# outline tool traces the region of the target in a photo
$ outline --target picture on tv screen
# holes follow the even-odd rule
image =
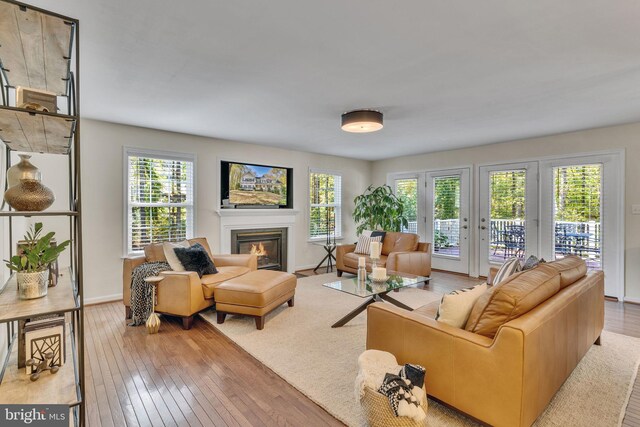
[[[237,205],[287,205],[287,169],[283,168],[253,165],[233,163],[229,163],[229,203]]]

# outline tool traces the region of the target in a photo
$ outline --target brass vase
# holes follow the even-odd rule
[[[52,205],[55,200],[53,192],[39,181],[32,179],[22,179],[20,183],[9,188],[4,195],[4,200],[14,209],[18,211],[41,211],[46,209]]]
[[[21,161],[11,167],[7,171],[7,180],[8,188],[18,185],[22,179],[41,181],[41,173],[37,167],[30,162],[31,155],[19,154]]]

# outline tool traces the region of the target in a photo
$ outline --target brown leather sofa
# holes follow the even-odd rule
[[[196,272],[181,272],[169,271],[160,273],[166,278],[158,284],[157,295],[157,303],[155,311],[183,318],[183,329],[190,329],[193,322],[193,315],[213,305],[214,290],[219,284],[257,269],[257,256],[240,254],[228,255],[212,255],[206,238],[195,238],[188,240],[190,244],[200,243],[209,254],[218,270],[218,274],[204,275],[201,279]],[[135,257],[125,258],[123,264],[123,302],[126,308],[126,316],[130,319],[130,296],[131,276],[133,269],[145,262],[166,261],[162,244],[153,244],[145,247],[145,255]]]
[[[430,243],[420,243],[418,234],[397,232],[387,232],[383,241],[381,255],[378,265],[385,267],[389,270],[397,272],[411,274],[428,277],[431,273],[431,262]],[[365,257],[367,270],[371,271],[371,258],[367,255],[354,253],[356,245],[344,245],[336,247],[336,263],[338,276],[341,277],[343,272],[355,274],[357,273],[359,257]]]
[[[411,312],[387,304],[375,303],[368,307],[367,348],[387,351],[395,355],[399,364],[416,363],[426,367],[426,388],[429,395],[485,423],[495,426],[530,426],[544,410],[557,391],[593,344],[599,344],[604,322],[604,276],[601,271],[586,273],[585,262],[573,256],[514,275],[490,289],[476,303],[465,329],[459,329],[433,320],[439,302],[433,303]]]

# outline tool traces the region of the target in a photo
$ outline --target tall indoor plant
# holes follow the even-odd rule
[[[371,230],[400,231],[408,226],[408,220],[406,216],[403,202],[393,192],[391,188],[387,185],[376,187],[370,185],[365,192],[354,199],[355,206],[353,217],[357,224],[357,235],[361,234],[365,230]]]
[[[41,237],[43,227],[42,223],[37,223],[27,231],[24,237],[24,241],[19,243],[19,254],[13,256],[8,260],[3,260],[9,269],[16,272],[19,292],[20,297],[24,299],[38,298],[47,295],[47,290],[50,264],[54,262],[70,243],[69,239],[55,246],[50,245],[56,232],[50,232]]]

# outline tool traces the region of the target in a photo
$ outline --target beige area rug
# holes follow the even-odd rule
[[[355,401],[353,387],[357,369],[357,357],[365,349],[366,313],[362,313],[342,328],[331,329],[331,325],[363,302],[363,299],[323,287],[323,283],[336,279],[335,273],[298,279],[294,308],[289,308],[285,304],[267,316],[264,331],[256,331],[253,318],[229,315],[223,325],[217,325],[213,309],[202,313],[202,317],[297,389],[349,426],[358,426],[363,424],[359,407]],[[640,339],[603,332],[603,346],[593,346],[537,422],[535,426],[618,426],[621,419],[640,355]],[[428,415],[428,426],[472,426],[477,424],[465,417],[430,400]],[[441,294],[410,287],[393,294],[393,297],[414,308],[439,299]]]

